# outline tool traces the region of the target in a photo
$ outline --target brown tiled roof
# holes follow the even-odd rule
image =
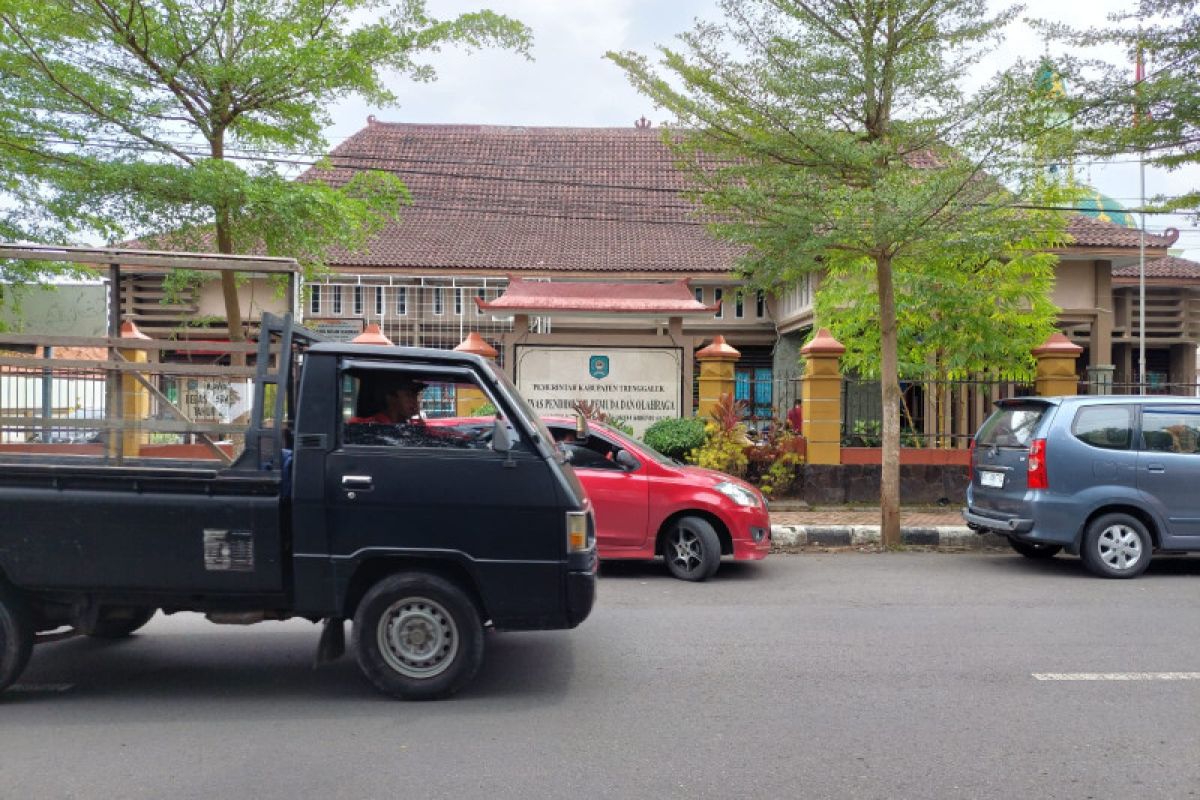
[[[1068,233],[1073,237],[1075,247],[1124,248],[1139,248],[1140,231],[1111,222],[1080,214],[1074,214],[1068,224]],[[1161,235],[1147,233],[1145,240],[1146,246],[1152,248],[1165,248],[1171,246],[1178,237],[1178,232]]]
[[[1166,279],[1196,281],[1200,282],[1200,263],[1185,259],[1172,256],[1147,261],[1145,265],[1145,276],[1149,279]],[[1117,267],[1113,269],[1114,282],[1125,284],[1138,282],[1139,276],[1139,265]]]
[[[490,126],[397,124],[372,121],[331,153],[332,171],[306,173],[338,185],[348,180],[354,170],[373,167],[394,171],[412,191],[413,205],[402,210],[399,221],[387,225],[362,253],[333,252],[328,261],[334,267],[456,268],[460,269],[635,272],[728,273],[741,250],[708,234],[693,205],[678,194],[686,185],[656,129],[616,128],[535,128]]]

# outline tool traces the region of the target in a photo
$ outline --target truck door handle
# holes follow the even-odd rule
[[[355,475],[343,475],[341,482],[343,488],[349,490],[371,490],[373,486],[373,480],[371,476]]]
[[[1153,473],[1165,473],[1165,469],[1164,465],[1156,463],[1152,463],[1147,465],[1148,472]]]

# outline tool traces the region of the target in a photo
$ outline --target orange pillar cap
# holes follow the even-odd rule
[[[394,343],[381,332],[380,324],[372,323],[365,326],[363,332],[351,340],[352,343],[390,346]]]
[[[454,348],[455,351],[475,354],[490,359],[495,359],[498,355],[498,351],[490,345],[476,332],[471,331],[464,339],[461,343]]]
[[[800,353],[806,355],[814,354],[819,355],[841,355],[845,353],[846,347],[834,338],[827,328],[820,328],[812,340],[800,349]]]
[[[120,326],[119,330],[121,338],[126,338],[143,339],[147,340],[152,338],[139,330],[134,322],[130,319],[126,319]]]
[[[736,360],[741,356],[740,352],[727,343],[723,335],[714,335],[713,341],[707,346],[695,353],[696,358],[702,360]]]
[[[1043,344],[1031,351],[1034,356],[1053,355],[1076,356],[1083,351],[1082,347],[1073,343],[1061,332],[1055,332]]]

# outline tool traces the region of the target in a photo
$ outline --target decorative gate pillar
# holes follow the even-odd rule
[[[149,419],[150,410],[150,397],[148,389],[132,374],[123,374],[120,381],[122,397],[121,416],[124,422]],[[139,455],[142,436],[136,429],[126,429],[120,432],[121,444],[121,454],[127,457]],[[127,320],[120,325],[120,335],[122,339],[134,339],[147,340],[151,338],[140,331],[132,320]],[[146,349],[131,349],[121,348],[119,352],[125,361],[135,363],[147,363],[149,359]],[[115,439],[114,432],[110,431],[109,436]]]
[[[473,387],[468,388],[459,386],[456,397],[456,416],[473,416],[477,414],[479,409],[489,404],[489,400],[480,389]],[[476,354],[493,361],[497,358],[498,351],[490,345],[476,332],[471,331],[459,345],[455,347],[455,351]]]
[[[699,389],[699,397],[697,416],[707,418],[724,394],[733,395],[736,389],[735,365],[740,356],[740,352],[728,344],[723,336],[718,334],[710,344],[695,353],[696,360],[700,362]]]
[[[1076,372],[1076,360],[1083,348],[1074,344],[1060,331],[1049,337],[1046,342],[1031,351],[1037,361],[1036,395],[1045,396],[1078,395],[1078,376]]]
[[[352,339],[351,343],[375,345],[392,346],[393,342],[382,332],[379,323],[370,323],[365,326],[362,332]]]
[[[841,411],[842,375],[840,369],[840,359],[846,348],[832,336],[827,329],[821,328],[810,342],[799,350],[807,363],[801,387],[803,417],[802,432],[807,442],[807,462],[811,464],[841,464]]]

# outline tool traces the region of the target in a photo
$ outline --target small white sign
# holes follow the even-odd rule
[[[250,382],[241,383],[219,380],[196,379],[186,381],[183,396],[182,410],[191,420],[228,423],[249,412],[252,399]]]
[[[682,416],[682,352],[680,348],[518,346],[516,350],[516,384],[537,413],[546,416],[570,416],[576,402],[588,402],[612,417],[630,425],[639,437],[651,424],[662,419]]]

